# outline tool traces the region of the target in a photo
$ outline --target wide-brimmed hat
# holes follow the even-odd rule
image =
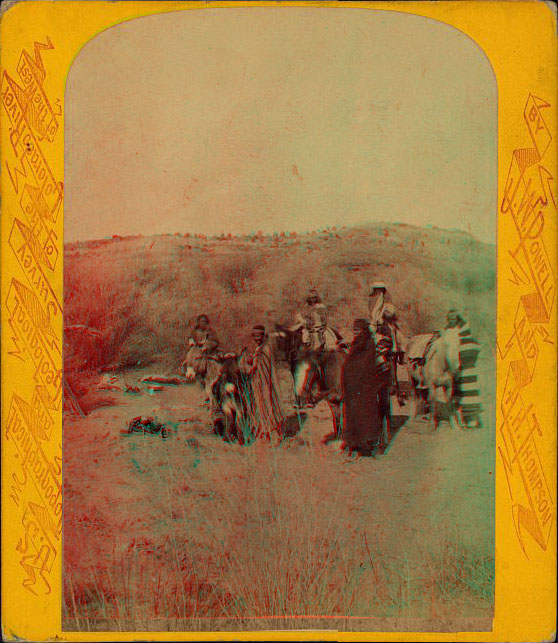
[[[382,282],[375,282],[370,285],[370,290],[371,294],[374,290],[383,290],[387,291],[386,283]]]

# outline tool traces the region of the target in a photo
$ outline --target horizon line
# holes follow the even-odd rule
[[[469,231],[461,228],[446,228],[433,224],[417,225],[419,224],[391,221],[377,221],[368,223],[348,225],[334,225],[310,229],[303,231],[283,229],[270,232],[262,230],[253,230],[249,232],[235,233],[229,230],[216,233],[205,233],[189,231],[162,232],[121,234],[115,234],[107,236],[67,240],[64,237],[63,244],[80,243],[121,239],[149,238],[159,236],[167,236],[172,237],[176,236],[201,240],[220,240],[250,238],[256,237],[263,238],[297,238],[301,236],[331,232],[354,230],[361,230],[365,228],[378,228],[391,226],[396,227],[405,227],[426,230],[436,230],[465,235],[480,243],[492,246],[497,246],[496,240],[490,241],[481,239]]]

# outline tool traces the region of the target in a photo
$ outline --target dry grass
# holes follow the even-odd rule
[[[378,628],[412,629],[408,622],[426,618],[429,629],[456,629],[459,616],[490,618],[493,602],[493,541],[484,537],[477,544],[468,527],[469,515],[460,518],[462,528],[416,524],[415,540],[408,538],[414,508],[430,496],[417,486],[428,464],[416,462],[416,434],[409,433],[405,449],[383,474],[365,464],[355,473],[345,470],[338,457],[296,437],[277,450],[258,442],[247,448],[225,445],[207,432],[202,419],[192,416],[168,442],[140,436],[120,438],[124,420],[140,413],[123,407],[103,408],[108,395],[87,391],[87,383],[102,370],[121,370],[147,366],[174,371],[183,359],[189,325],[197,313],[208,312],[225,348],[235,350],[248,343],[252,323],[290,322],[311,284],[320,289],[334,324],[345,331],[366,309],[369,282],[386,280],[408,334],[439,328],[449,307],[461,301],[475,334],[488,346],[494,346],[495,250],[462,233],[391,224],[359,229],[330,230],[303,235],[210,239],[180,235],[77,243],[65,248],[65,323],[100,331],[100,336],[79,329],[66,334],[65,367],[75,393],[93,414],[65,429],[64,626],[71,630],[217,630],[325,627],[324,617],[339,617],[335,629],[374,629],[370,622],[342,621],[343,617],[385,619]],[[463,464],[461,497],[469,500],[466,484],[485,485],[482,508],[491,507],[492,479],[479,477],[490,464],[493,437],[487,436],[484,448],[466,442],[454,448],[485,454],[471,471]],[[456,457],[450,453],[442,464],[456,466]],[[376,489],[387,481],[385,501]]]
[[[226,466],[219,460],[205,467],[204,473],[196,476],[195,460],[206,459],[207,438],[190,441],[189,458],[180,460],[180,468],[172,457],[151,471],[139,455],[134,465],[153,495],[146,508],[151,531],[120,529],[118,534],[111,534],[111,521],[95,513],[66,524],[64,627],[74,630],[124,629],[219,630],[226,622],[231,629],[250,629],[256,616],[259,628],[275,628],[280,617],[284,627],[297,628],[297,617],[363,617],[410,619],[430,616],[434,605],[438,613],[455,617],[464,599],[475,614],[491,609],[493,586],[493,558],[463,544],[455,530],[443,528],[437,536],[436,546],[419,546],[397,557],[387,556],[378,540],[377,525],[361,523],[355,518],[355,509],[363,499],[349,488],[332,485],[336,471],[322,471],[314,451],[303,444],[293,458],[292,448],[272,449],[265,444],[228,452]],[[100,533],[113,542],[111,550],[98,551]]]

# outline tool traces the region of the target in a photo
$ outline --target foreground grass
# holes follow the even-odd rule
[[[206,460],[205,441],[196,440],[189,456],[179,469],[172,456],[155,470],[147,470],[148,461],[133,453],[138,468],[145,471],[141,486],[150,493],[144,517],[145,529],[115,529],[108,518],[66,521],[66,546],[64,619],[67,630],[160,630],[251,629],[256,621],[257,629],[302,626],[300,621],[320,623],[327,617],[374,617],[378,619],[436,619],[438,624],[463,613],[486,616],[491,612],[493,587],[493,557],[478,547],[464,542],[456,529],[442,525],[435,538],[429,536],[394,547],[391,536],[380,538],[380,517],[359,515],[359,507],[366,512],[367,501],[359,490],[332,483],[334,468],[323,472],[323,459],[305,445],[274,449],[258,443],[248,450],[228,449],[225,462],[218,458],[200,470],[199,459]],[[99,537],[112,541],[110,547],[99,548]]]

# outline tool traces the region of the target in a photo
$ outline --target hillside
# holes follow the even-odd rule
[[[189,324],[200,312],[208,313],[224,347],[234,350],[248,343],[252,323],[290,322],[312,285],[318,288],[330,312],[331,323],[349,335],[353,318],[365,315],[369,283],[379,280],[385,281],[398,310],[403,330],[408,335],[441,328],[448,308],[454,306],[461,308],[481,342],[492,344],[495,326],[495,247],[480,242],[463,232],[389,223],[357,228],[335,228],[301,234],[279,233],[269,237],[260,233],[242,237],[224,236],[209,238],[188,234],[104,239],[65,245],[65,326],[91,329],[66,332],[66,370],[118,369],[157,364],[173,369],[182,361]]]

